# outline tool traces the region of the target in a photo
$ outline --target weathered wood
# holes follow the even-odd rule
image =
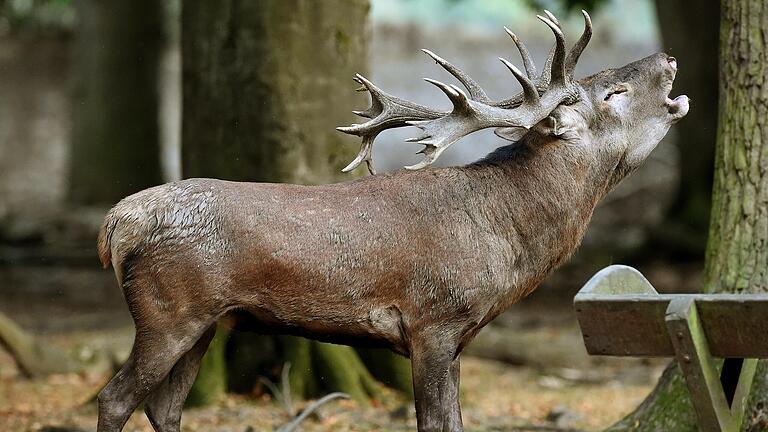
[[[768,323],[758,318],[768,313],[768,295],[702,294],[658,294],[649,282],[636,270],[623,266],[611,266],[596,274],[577,295],[574,301],[585,344],[590,354],[625,356],[675,356],[685,379],[700,428],[706,432],[736,432],[741,428],[757,366],[757,358],[768,358],[768,341],[764,336],[768,330]],[[726,358],[724,363],[714,357]]]
[[[731,414],[734,418],[734,422],[738,425],[743,424],[748,406],[750,392],[752,388],[758,364],[758,359],[742,359],[741,369],[736,387],[731,403]],[[732,361],[737,359],[726,359],[726,363]]]
[[[594,355],[631,356],[645,357],[674,356],[674,349],[667,335],[664,318],[670,299],[656,296],[621,295],[614,299],[607,296],[582,296],[575,301],[576,313],[588,353]]]
[[[601,270],[590,279],[579,292],[574,301],[576,311],[588,353],[594,355],[645,356],[673,355],[674,350],[666,335],[663,320],[668,301],[661,299],[653,287],[641,273],[632,267],[620,265],[612,265]]]
[[[5,348],[14,360],[21,373],[25,376],[31,378],[36,378],[54,374],[82,372],[88,366],[67,351],[59,349],[44,342],[24,330],[4,314],[0,312],[0,348]],[[93,362],[92,368],[104,367],[103,362]]]
[[[689,298],[696,302],[712,354],[717,357],[768,358],[768,321],[754,318],[768,316],[768,295],[702,294],[632,295],[610,295],[578,294],[574,303],[588,353],[595,355],[667,357],[675,355],[674,348],[666,334],[664,318],[669,303],[676,298]]]
[[[700,426],[704,432],[734,432],[738,429],[730,413],[730,408],[719,379],[719,373],[716,360],[711,356],[706,337],[704,336],[702,327],[693,298],[680,296],[670,302],[666,319],[666,323],[672,343],[675,348],[677,361],[684,375],[699,422]]]
[[[579,292],[577,296],[577,301],[580,296],[588,294],[609,294],[613,295],[624,294],[658,294],[657,292],[647,279],[637,270],[629,266],[621,265],[611,265],[601,270],[592,277],[583,287]]]
[[[496,325],[489,325],[482,329],[471,343],[464,350],[462,355],[490,359],[514,365],[523,365],[539,369],[557,368],[588,367],[590,360],[588,354],[579,341],[578,330],[570,330],[546,328],[535,331],[520,332],[515,328]]]
[[[695,301],[712,354],[717,357],[758,358],[768,357],[768,321],[754,318],[768,316],[768,295],[712,294],[658,294],[641,273],[631,267],[614,265],[606,268],[596,274],[575,297],[574,303],[587,351],[594,355],[667,357],[675,355],[675,349],[667,335],[664,317],[670,302],[677,298],[688,298]]]

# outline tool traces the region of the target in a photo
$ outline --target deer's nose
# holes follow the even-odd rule
[[[668,58],[667,56],[667,61],[671,68],[675,71],[677,70],[677,61],[675,57],[669,56]]]

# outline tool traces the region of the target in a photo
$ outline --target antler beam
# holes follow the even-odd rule
[[[359,91],[367,91],[371,97],[371,105],[366,111],[354,111],[356,115],[371,119],[365,123],[336,128],[342,132],[362,137],[361,148],[357,156],[342,172],[348,172],[365,162],[371,174],[375,174],[372,159],[373,140],[384,130],[406,126],[415,126],[423,131],[419,136],[406,140],[425,146],[420,152],[424,157],[419,163],[405,168],[415,170],[431,165],[449,146],[470,133],[487,128],[521,128],[527,130],[546,117],[560,104],[574,102],[579,98],[578,86],[572,78],[576,63],[592,36],[592,26],[590,16],[584,11],[585,28],[580,38],[566,56],[565,39],[558,21],[549,11],[545,11],[545,16],[536,16],[553,31],[555,42],[541,74],[536,78],[537,70],[528,50],[519,38],[509,30],[505,28],[517,47],[522,59],[525,74],[507,60],[499,58],[523,87],[521,93],[510,99],[493,102],[479,84],[459,68],[429,50],[422,50],[458,80],[466,88],[467,93],[456,86],[425,78],[427,82],[434,85],[446,94],[453,106],[451,111],[443,112],[390,95],[359,74],[354,79],[362,85]]]

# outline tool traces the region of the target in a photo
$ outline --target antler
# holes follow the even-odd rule
[[[342,132],[362,137],[362,144],[358,155],[342,172],[349,172],[365,161],[371,174],[375,174],[372,159],[372,149],[375,138],[382,130],[406,126],[415,126],[423,131],[420,135],[405,141],[425,145],[420,152],[425,157],[418,163],[404,168],[415,170],[431,165],[444,150],[464,136],[484,128],[522,128],[527,130],[543,119],[562,103],[571,104],[579,98],[578,86],[573,79],[573,72],[578,59],[591,38],[592,26],[590,16],[584,11],[585,28],[580,38],[566,56],[565,39],[558,21],[549,11],[545,11],[546,16],[536,16],[552,30],[556,40],[541,74],[537,78],[535,65],[528,50],[515,34],[505,28],[517,47],[522,59],[525,74],[505,59],[499,58],[522,86],[522,92],[512,98],[496,102],[492,101],[478,84],[459,68],[428,50],[422,50],[450,73],[466,88],[467,94],[457,86],[426,78],[427,82],[434,85],[446,94],[453,106],[451,111],[443,112],[390,95],[360,75],[356,75],[355,80],[362,85],[358,91],[368,91],[371,97],[371,107],[364,111],[353,111],[357,115],[371,119],[365,123],[336,128]]]

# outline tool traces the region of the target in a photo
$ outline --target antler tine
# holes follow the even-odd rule
[[[366,111],[353,111],[357,115],[371,119],[363,124],[355,124],[345,127],[337,127],[337,131],[362,137],[361,147],[357,156],[351,163],[341,171],[348,172],[356,168],[364,161],[366,162],[369,172],[375,175],[375,169],[372,160],[372,149],[374,140],[380,132],[386,129],[407,126],[406,121],[410,119],[435,119],[446,114],[427,107],[395,97],[385,92],[361,75],[357,73],[354,80],[362,85],[362,89],[369,92],[371,99],[371,105]]]
[[[550,80],[552,64],[555,54],[557,47],[556,42],[551,48],[549,52],[542,71],[536,81],[538,87],[545,89],[548,87]]]
[[[509,29],[505,27],[505,31],[512,37],[521,53],[528,77],[532,79],[536,87],[540,93],[544,91],[549,87],[551,79],[553,61],[558,50],[558,43],[557,39],[550,50],[542,71],[540,75],[536,76],[535,70],[535,65],[532,66],[533,74],[530,73],[530,67],[525,64],[529,62],[533,63],[530,56],[524,44]],[[586,11],[582,10],[585,22],[585,28],[580,38],[572,48],[565,59],[564,76],[568,79],[572,79],[573,73],[577,62],[581,54],[588,44],[592,35],[592,25],[590,16]],[[493,103],[493,105],[505,108],[513,108],[519,106],[523,101],[523,94],[519,94],[508,99]],[[544,12],[549,20],[559,28],[560,24],[551,12],[545,10]]]
[[[539,91],[534,83],[512,64],[504,59],[500,59],[520,83],[523,89],[522,98],[514,98],[521,101],[513,108],[501,107],[501,103],[484,104],[467,98],[459,88],[429,79],[425,80],[441,89],[453,103],[453,109],[448,115],[429,121],[412,121],[407,123],[421,129],[423,133],[418,137],[407,140],[426,146],[421,151],[425,156],[421,162],[405,168],[412,169],[420,169],[433,163],[445,149],[467,134],[489,127],[513,127],[527,129],[533,126],[561,103],[576,97],[571,81],[565,74],[565,38],[558,25],[547,17],[538,16],[554,33],[556,41],[551,62],[551,73],[540,76],[539,82],[544,79],[551,85],[546,86],[544,91],[553,95],[545,103],[539,96]]]
[[[371,105],[367,110],[359,111],[351,111],[356,115],[366,118],[372,119],[383,111],[383,107],[379,95],[383,92],[379,88],[360,74],[356,74],[353,80],[362,85],[355,91],[361,92],[366,91],[371,94]]]
[[[546,24],[552,31],[555,37],[556,43],[553,52],[550,75],[548,81],[550,85],[560,85],[564,84],[566,79],[565,70],[565,39],[563,34],[558,25],[549,19],[540,15],[536,17]]]
[[[582,12],[584,19],[584,29],[582,34],[569,53],[565,61],[565,73],[570,76],[572,76],[576,65],[581,54],[591,39],[593,29],[591,19],[588,13],[583,9]]]
[[[428,49],[422,49],[422,51],[433,59],[438,64],[450,73],[458,80],[459,80],[468,91],[471,99],[481,102],[490,102],[490,99],[485,92],[477,82],[464,72],[449,62]]]
[[[433,79],[428,78],[424,78],[425,81],[434,85],[444,92],[451,101],[454,107],[454,111],[466,111],[470,108],[468,99],[461,89],[453,85],[449,85]]]
[[[510,135],[507,129],[515,129],[523,134],[547,116],[560,105],[574,103],[580,96],[579,84],[572,77],[573,69],[591,37],[592,27],[589,16],[584,12],[585,28],[579,40],[566,56],[565,39],[559,21],[548,11],[544,11],[545,16],[537,17],[548,26],[555,36],[555,43],[542,73],[536,77],[536,68],[526,46],[509,29],[504,28],[517,46],[521,56],[525,73],[503,58],[499,58],[522,86],[523,91],[514,97],[503,101],[493,102],[476,82],[460,69],[428,50],[423,51],[461,82],[467,90],[468,95],[457,86],[426,78],[427,82],[437,87],[449,98],[453,106],[450,112],[442,112],[389,95],[358,74],[356,79],[371,96],[371,107],[355,114],[371,119],[365,123],[337,129],[343,132],[363,137],[359,155],[343,171],[350,171],[365,161],[371,173],[375,173],[371,156],[373,143],[378,134],[385,129],[404,126],[414,126],[421,130],[419,136],[405,140],[425,146],[419,153],[425,155],[421,161],[405,168],[419,169],[430,165],[451,145],[466,135],[485,128],[501,128],[505,130],[504,137],[521,136],[516,134]]]
[[[561,25],[557,18],[548,10],[544,9],[544,12],[547,17],[548,18],[555,24],[559,27],[561,27]]]
[[[376,173],[372,158],[372,149],[373,143],[378,133],[374,133],[374,134],[363,136],[362,141],[361,148],[355,159],[344,168],[343,167],[342,172],[346,173],[356,168],[364,161],[366,162],[368,171],[371,175],[375,175]]]
[[[523,103],[528,104],[535,104],[539,102],[539,96],[537,88],[531,80],[523,75],[521,71],[508,61],[500,57],[499,59],[512,73],[521,85],[523,89]]]
[[[403,168],[410,170],[416,170],[421,169],[430,165],[434,162],[447,147],[438,147],[429,145],[425,145],[424,149],[416,153],[419,154],[423,154],[424,158],[420,161],[413,165],[406,166]]]
[[[510,29],[505,26],[504,29],[509,36],[510,36],[517,47],[522,59],[523,65],[527,75],[531,79],[535,79],[537,72],[535,64],[531,57],[530,53],[525,45]]]

